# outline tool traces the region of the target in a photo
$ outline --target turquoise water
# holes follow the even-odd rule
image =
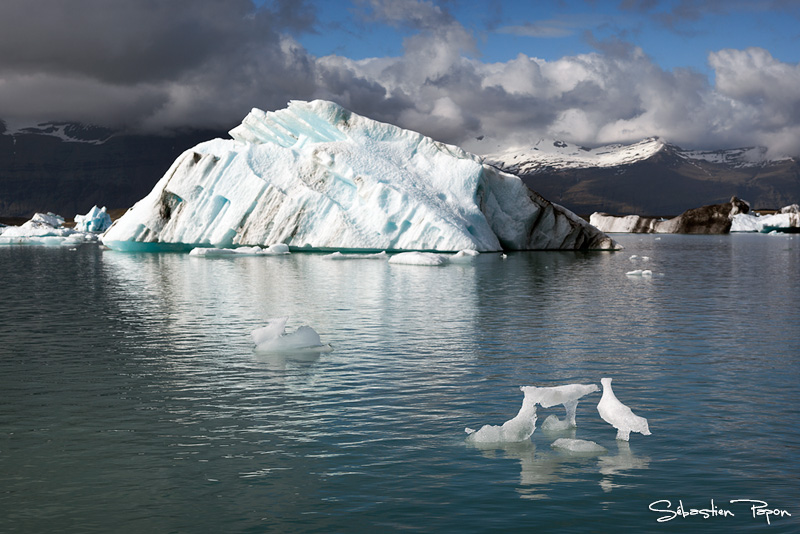
[[[800,238],[788,236],[618,236],[625,251],[614,253],[521,253],[480,256],[470,263],[433,267],[391,265],[382,260],[330,261],[318,254],[204,259],[181,254],[116,253],[88,245],[72,249],[0,246],[0,532],[614,532],[797,532],[800,528],[800,429],[798,384],[800,359]],[[522,401],[520,385],[598,384],[603,376],[613,377],[616,396],[649,421],[652,436],[632,435],[629,443],[615,441],[616,431],[597,416],[598,392],[581,400],[575,430],[550,435],[538,428],[529,443],[479,448],[465,444],[464,428],[501,423],[515,415]],[[254,354],[248,334],[271,317],[289,316],[288,330],[308,323],[335,349],[330,354]],[[604,454],[578,455],[555,451],[549,445],[560,436],[591,440],[608,449]],[[688,510],[714,507],[731,511],[735,516],[680,516],[658,523],[661,500]],[[733,499],[759,500],[792,516],[752,516],[750,505]],[[654,277],[625,276],[636,268],[652,269]],[[539,425],[548,414],[564,415],[561,407],[539,411]],[[649,262],[631,261],[631,255],[650,256]]]

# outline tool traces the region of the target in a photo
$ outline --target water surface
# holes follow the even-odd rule
[[[435,267],[392,265],[380,260],[329,261],[320,254],[207,259],[180,254],[124,254],[87,246],[76,248],[0,247],[0,478],[0,532],[472,532],[501,531],[761,532],[766,528],[765,517],[753,518],[746,504],[728,504],[731,499],[760,499],[793,515],[773,520],[769,532],[796,532],[800,527],[798,368],[800,353],[800,241],[787,235],[664,236],[619,235],[625,250],[617,253],[541,252],[481,255],[471,262]],[[578,408],[578,428],[561,434],[536,431],[529,443],[479,448],[465,444],[464,428],[501,423],[515,415],[523,398],[518,386],[598,382],[611,376],[618,399],[649,420],[652,436],[632,435],[629,443],[615,441],[616,432],[595,412],[600,393],[584,398]],[[290,317],[288,329],[310,324],[335,351],[324,354],[254,354],[248,333],[278,315]],[[660,524],[649,504],[664,499],[693,508],[728,508],[736,517],[680,517]],[[555,452],[549,445],[560,436],[593,440],[609,451],[598,456]],[[626,276],[632,269],[651,269],[653,277]],[[540,423],[562,409],[539,410]]]

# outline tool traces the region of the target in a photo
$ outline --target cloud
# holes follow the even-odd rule
[[[190,127],[230,129],[252,108],[281,109],[292,99],[326,98],[371,118],[409,128],[478,153],[491,153],[514,145],[526,147],[542,138],[555,138],[587,145],[634,141],[656,135],[687,148],[719,148],[760,144],[776,152],[800,153],[800,66],[779,61],[764,49],[714,51],[707,57],[715,79],[687,69],[663,70],[641,49],[620,39],[600,41],[586,35],[596,52],[547,60],[522,54],[504,63],[480,61],[476,36],[434,3],[415,0],[364,2],[366,16],[411,28],[400,56],[355,60],[337,55],[314,57],[301,46],[294,36],[319,30],[312,4],[279,0],[259,7],[247,0],[142,0],[135,2],[116,0],[39,0],[43,9],[32,14],[27,0],[4,0],[0,5],[0,116],[10,124],[38,120],[75,120],[103,126],[153,132]]]
[[[436,28],[442,25],[448,25],[454,22],[452,15],[431,1],[423,0],[359,0],[355,1],[365,9],[361,16],[365,19],[372,22],[378,21],[395,26],[407,26],[419,30]]]
[[[302,49],[292,45],[288,32],[314,31],[315,12],[304,2],[276,1],[258,8],[249,0],[143,0],[132,2],[128,0],[38,0],[35,10],[26,0],[4,0],[0,5],[0,117],[9,118],[25,116],[50,121],[55,115],[65,119],[97,120],[115,127],[166,126],[170,117],[177,119],[181,109],[189,123],[197,120],[191,113],[205,113],[207,122],[217,126],[231,120],[231,112],[245,113],[257,98],[263,102],[285,104],[287,92],[298,93],[301,98],[313,93],[312,61]]]

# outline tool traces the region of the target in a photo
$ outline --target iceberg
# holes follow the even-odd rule
[[[76,231],[84,232],[101,233],[108,229],[111,226],[112,222],[110,215],[106,212],[106,207],[98,208],[95,204],[86,215],[76,215],[74,218]]]
[[[800,206],[795,204],[781,208],[777,213],[769,215],[764,215],[745,213],[741,213],[734,216],[732,221],[731,232],[753,232],[768,233],[772,232],[787,233],[796,233],[800,232]]]
[[[519,442],[528,440],[534,434],[536,419],[536,403],[534,398],[525,387],[521,387],[524,397],[522,405],[517,415],[501,425],[484,425],[477,431],[467,427],[464,431],[468,434],[467,443],[496,443]]]
[[[277,352],[332,352],[331,346],[327,344],[322,344],[320,337],[314,329],[308,326],[302,326],[292,333],[285,333],[285,326],[289,317],[283,317],[268,320],[266,326],[251,331],[251,338],[255,345],[255,351],[260,353]]]
[[[747,214],[751,208],[748,203],[733,196],[728,203],[704,206],[688,210],[675,217],[668,219],[635,215],[619,216],[610,215],[606,213],[596,212],[590,216],[590,223],[604,232],[613,233],[669,233],[692,234],[725,234],[733,230],[733,222],[738,215]]]
[[[601,383],[603,387],[603,393],[600,401],[597,406],[598,412],[603,420],[610,424],[618,430],[616,439],[627,442],[631,431],[637,432],[646,435],[650,435],[647,419],[636,415],[632,411],[629,407],[619,401],[616,397],[611,386],[612,378],[602,378]]]
[[[209,258],[214,257],[249,256],[278,255],[285,255],[290,254],[289,247],[282,243],[269,246],[265,249],[257,246],[249,247],[242,247],[226,249],[199,247],[192,249],[189,254],[190,256],[203,257]]]
[[[474,442],[492,443],[497,442],[514,442],[527,440],[534,432],[537,418],[536,413],[536,404],[546,408],[562,404],[566,411],[566,417],[564,423],[557,424],[558,429],[576,427],[575,416],[578,400],[585,395],[600,390],[596,384],[568,384],[566,385],[550,387],[522,386],[520,388],[524,395],[523,403],[518,415],[501,426],[491,425],[485,425],[477,431],[470,428],[465,428],[465,432],[469,435],[467,441]]]
[[[64,227],[64,218],[54,213],[35,213],[31,219],[19,226],[0,227],[0,245],[34,245],[57,246],[96,242],[99,235],[89,232],[83,232],[70,228]]]
[[[551,448],[567,452],[587,454],[599,454],[606,453],[607,449],[599,445],[595,441],[567,438],[560,438],[551,443]]]
[[[336,260],[356,260],[360,259],[369,260],[386,260],[390,257],[384,250],[378,253],[370,254],[344,254],[339,251],[323,256],[323,259],[338,261]]]
[[[547,387],[525,386],[522,389],[526,395],[530,395],[534,402],[546,408],[561,404],[565,407],[566,415],[565,420],[559,424],[548,417],[548,429],[552,430],[573,427],[577,427],[576,420],[576,412],[579,399],[588,394],[598,391],[599,389],[596,384],[567,384],[567,385]]]
[[[441,254],[437,254],[428,252],[419,252],[414,251],[410,252],[405,252],[394,255],[388,260],[390,264],[418,265],[427,266],[438,266],[448,264],[448,258]]]
[[[226,248],[283,243],[294,249],[340,251],[420,251],[453,252],[469,249],[478,251],[572,249],[616,250],[620,247],[610,238],[563,207],[551,203],[526,187],[519,177],[501,171],[472,154],[414,132],[357,115],[331,102],[316,100],[311,102],[291,101],[286,109],[270,112],[254,109],[230,133],[232,139],[215,139],[200,144],[180,155],[150,192],[109,227],[101,241],[115,250],[156,250],[160,247],[189,249],[199,246]]]

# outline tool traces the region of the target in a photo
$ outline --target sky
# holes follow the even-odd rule
[[[589,146],[635,142],[654,135],[687,149],[710,149],[765,145],[771,155],[800,155],[800,0],[523,0],[35,0],[1,0],[0,5],[0,117],[8,128],[48,121],[73,121],[136,132],[167,133],[192,128],[231,129],[254,107],[269,111],[284,108],[289,100],[329,99],[361,115],[411,129],[482,155],[534,145],[539,139],[557,139]]]

